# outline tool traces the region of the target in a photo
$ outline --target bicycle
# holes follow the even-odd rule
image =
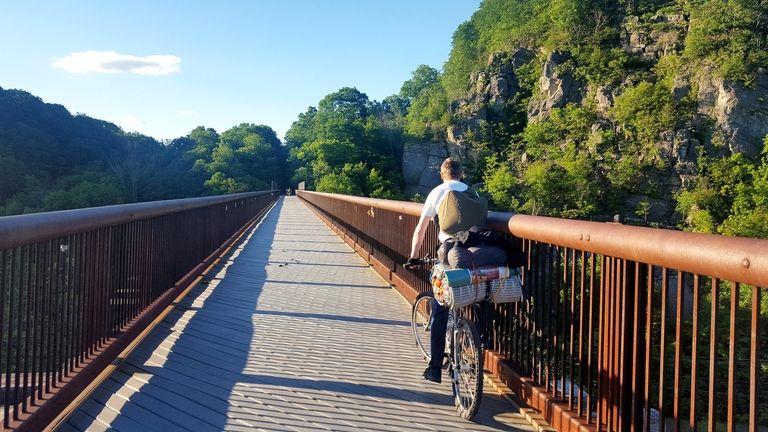
[[[472,419],[477,412],[482,398],[483,388],[483,361],[484,355],[478,330],[474,322],[452,308],[448,308],[448,320],[446,333],[445,356],[443,368],[447,368],[451,383],[455,406],[460,416],[465,419]],[[423,292],[418,295],[412,309],[411,325],[417,345],[426,362],[430,362],[430,334],[433,306],[438,303],[432,292]],[[432,265],[431,275],[435,273],[439,260],[432,258],[423,258],[418,266]],[[480,308],[476,302],[467,307],[473,308],[473,317],[480,317]]]

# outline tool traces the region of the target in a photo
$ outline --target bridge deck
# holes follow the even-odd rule
[[[196,286],[184,300],[62,426],[60,430],[170,431],[175,430],[340,430],[344,431],[435,430],[534,430],[513,407],[498,396],[488,388],[475,422],[463,421],[455,414],[447,378],[440,386],[421,379],[424,364],[413,343],[409,325],[410,306],[297,199],[290,196],[278,202],[259,226],[252,230],[211,274],[209,282]]]

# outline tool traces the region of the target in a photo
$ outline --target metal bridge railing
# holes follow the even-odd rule
[[[232,195],[113,206],[0,218],[0,398],[2,429],[40,430],[48,425],[189,283],[203,271],[227,242],[264,212],[278,198],[275,192],[256,192]]]
[[[524,303],[496,305],[492,322],[493,348],[486,353],[486,367],[499,376],[529,404],[540,411],[558,431],[763,430],[768,423],[768,303],[762,287],[768,287],[768,241],[591,222],[489,212],[489,225],[519,244],[529,258],[522,275],[530,297]],[[424,271],[410,271],[401,267],[410,250],[411,235],[419,217],[421,204],[300,191],[300,196],[409,300],[428,288]],[[421,253],[433,252],[437,244],[436,227],[431,228]]]

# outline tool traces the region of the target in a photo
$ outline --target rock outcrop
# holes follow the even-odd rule
[[[465,147],[447,143],[410,142],[405,147],[402,162],[402,170],[406,194],[412,195],[418,193],[425,197],[436,186],[440,183],[439,169],[442,162],[448,157],[455,157],[463,161],[467,158],[467,151]]]
[[[562,70],[561,66],[568,60],[567,55],[559,52],[553,52],[548,57],[544,64],[539,81],[539,94],[532,97],[528,105],[527,113],[529,121],[536,121],[547,117],[553,108],[560,108],[569,103],[582,103],[586,93],[585,85],[574,78],[569,71]]]
[[[743,153],[753,158],[759,155],[763,147],[763,140],[768,134],[768,71],[761,70],[749,88],[739,83],[728,82],[713,76],[709,70],[705,70],[698,79],[698,119],[700,124],[709,121],[713,121],[714,125],[711,132],[706,138],[705,144],[709,146],[716,145],[726,145],[731,153]]]
[[[622,45],[624,50],[650,61],[655,61],[666,55],[680,52],[683,47],[683,43],[687,30],[688,22],[685,16],[681,14],[673,14],[671,15],[662,15],[655,17],[648,22],[641,23],[639,17],[631,16],[625,19],[622,31]]]
[[[482,123],[490,119],[498,119],[503,118],[507,104],[515,95],[519,89],[516,72],[519,67],[533,60],[535,56],[533,52],[525,49],[519,49],[511,53],[497,52],[490,55],[484,70],[474,73],[470,76],[469,86],[470,90],[466,98],[454,102],[451,109],[457,121],[447,129],[447,140],[449,144],[460,145],[468,144],[474,136],[482,139]]]

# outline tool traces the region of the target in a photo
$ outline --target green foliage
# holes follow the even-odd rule
[[[284,185],[288,180],[285,151],[273,131],[263,126],[242,125],[220,135],[215,130],[203,127],[195,128],[188,136],[175,139],[165,144],[137,133],[126,133],[114,124],[80,115],[73,116],[62,106],[43,103],[40,99],[22,91],[0,89],[0,215],[4,215],[196,196],[212,192],[218,193],[268,188],[272,180]]]
[[[698,232],[714,233],[718,232],[727,235],[760,238],[768,238],[768,163],[768,153],[764,152],[762,158],[757,161],[752,161],[739,154],[735,154],[727,158],[705,157],[700,158],[699,166],[700,174],[692,187],[679,193],[676,198],[677,202],[676,210],[685,217],[683,228]]]
[[[484,191],[490,194],[494,207],[501,211],[516,211],[520,204],[518,199],[515,196],[515,191],[518,187],[518,180],[511,167],[496,155],[492,155],[486,159],[486,166],[483,175],[484,187]]]
[[[689,31],[685,43],[685,56],[693,60],[706,60],[716,68],[724,78],[750,81],[757,69],[768,65],[768,4],[761,0],[692,0],[684,3],[686,12],[690,15]]]
[[[603,193],[601,183],[595,181],[596,171],[596,162],[591,154],[584,152],[576,152],[574,147],[570,147],[562,157],[555,161],[549,160],[543,160],[535,161],[525,168],[523,179],[525,186],[522,193],[524,200],[521,209],[527,213],[556,216],[571,218],[582,218],[592,214],[597,210],[599,198]]]
[[[292,182],[306,181],[309,187],[320,191],[381,197],[396,197],[401,182],[399,172],[399,157],[402,145],[401,140],[402,135],[395,130],[398,124],[398,117],[408,105],[403,97],[389,98],[389,102],[384,104],[369,101],[366,95],[353,88],[346,87],[324,97],[316,109],[312,107],[296,121],[286,135],[290,148],[290,160],[295,169]],[[405,94],[428,82],[430,71],[424,67],[414,73],[414,79]]]
[[[596,45],[591,45],[581,48],[577,48],[574,52],[574,57],[579,66],[575,71],[577,76],[589,83],[596,84],[611,84],[616,83],[626,76],[626,69],[630,59],[628,54],[623,50],[619,48],[614,48],[606,49]]]
[[[286,156],[281,144],[274,131],[266,126],[243,123],[217,135],[215,131],[196,129],[202,137],[190,134],[190,138],[197,142],[196,147],[190,152],[198,157],[194,164],[195,168],[210,175],[203,185],[212,193],[219,194],[268,189],[272,180],[284,184],[286,180]],[[215,137],[219,137],[214,146],[211,139]]]
[[[469,76],[476,68],[477,63],[482,51],[480,49],[478,43],[478,32],[474,25],[470,21],[461,24],[454,33],[453,38],[452,48],[449,60],[444,66],[444,71],[441,81],[447,96],[453,99],[457,99],[464,95],[468,87],[468,80]]]
[[[435,86],[426,90],[413,100],[405,120],[405,132],[413,138],[438,140],[444,138],[445,132],[451,121],[451,115],[449,111],[449,100],[442,86]]]
[[[636,85],[628,88],[615,99],[611,112],[616,121],[626,126],[626,134],[628,139],[639,143],[652,144],[657,141],[661,132],[674,128],[677,120],[677,114],[674,100],[670,89],[662,83],[654,83],[643,81]]]
[[[28,169],[24,163],[18,161],[11,157],[0,157],[0,202],[4,201],[14,194],[22,190],[26,174]]]
[[[429,66],[421,64],[412,73],[412,77],[403,83],[398,96],[409,103],[419,96],[425,91],[439,84],[439,71]]]
[[[120,196],[120,188],[117,181],[112,177],[97,173],[86,173],[81,175],[71,176],[61,180],[60,189],[53,191],[45,196],[42,210],[46,211],[92,207],[116,204],[121,203],[114,198]]]

